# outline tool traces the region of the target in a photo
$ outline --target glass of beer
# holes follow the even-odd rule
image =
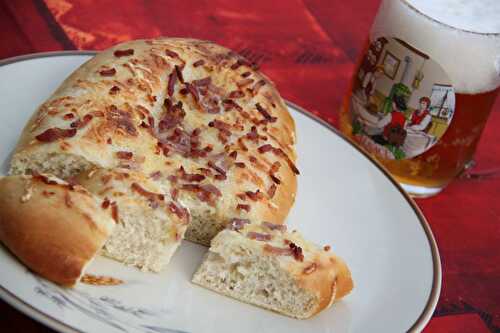
[[[472,1],[450,0],[383,0],[360,58],[340,115],[340,127],[343,133],[373,156],[390,172],[406,191],[415,196],[430,196],[439,192],[466,168],[472,164],[473,155],[500,88],[500,0],[476,0]]]

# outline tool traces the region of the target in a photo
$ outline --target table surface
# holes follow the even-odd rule
[[[380,0],[272,0],[247,1],[235,0],[183,1],[164,0],[119,2],[115,0],[104,0],[92,5],[85,0],[0,0],[0,59],[36,52],[73,49],[100,50],[126,40],[159,36],[185,36],[211,40],[233,49],[261,65],[262,70],[276,83],[283,97],[301,106],[336,126],[341,100],[346,91],[357,58],[378,7]],[[434,315],[424,332],[500,332],[500,204],[500,131],[494,131],[500,124],[500,98],[495,106],[481,140],[476,156],[477,165],[468,176],[457,180],[436,197],[417,201],[431,225],[439,246],[443,268],[443,282],[440,300]],[[51,330],[18,312],[0,300],[0,325],[21,332],[51,332]]]

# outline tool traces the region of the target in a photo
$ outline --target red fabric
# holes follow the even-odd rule
[[[187,36],[212,40],[235,50],[261,65],[263,71],[274,80],[283,96],[335,125],[341,101],[347,89],[354,67],[379,4],[379,0],[276,0],[272,1],[214,0],[209,1],[139,0],[122,1],[54,0],[0,1],[0,58],[41,51],[69,49],[103,49],[115,43],[131,39],[164,35],[173,36]],[[476,156],[477,166],[469,177],[457,180],[436,197],[417,201],[431,225],[439,246],[443,267],[443,284],[441,297],[433,318],[424,332],[498,332],[500,328],[500,196],[500,131],[495,130],[500,124],[500,101],[497,101],[481,140]],[[2,325],[21,332],[45,332],[49,330],[20,314],[1,301]]]
[[[406,120],[405,116],[402,112],[394,111],[391,114],[391,119],[390,123],[385,126],[384,129],[384,137],[388,139],[390,132],[392,128],[397,127],[404,128],[404,127]]]
[[[425,117],[429,114],[429,110],[427,109],[418,114],[418,111],[416,111],[412,114],[411,121],[410,125],[416,125],[420,124]]]

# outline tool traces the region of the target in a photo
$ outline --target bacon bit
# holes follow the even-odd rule
[[[241,150],[246,151],[244,152],[248,151],[248,149],[244,142],[243,141],[243,137],[239,137],[237,141],[239,146]]]
[[[197,80],[192,81],[192,84],[198,87],[202,87],[207,86],[211,84],[211,77],[205,77],[205,78]]]
[[[110,205],[111,204],[110,200],[106,197],[103,201],[101,205],[102,209],[107,209]]]
[[[207,176],[207,177],[212,175],[212,174],[211,170],[210,170],[206,168],[198,168],[198,169],[203,175]]]
[[[198,104],[199,100],[199,94],[197,89],[194,85],[189,83],[185,83],[186,88],[188,91],[192,96],[196,103],[197,102]]]
[[[71,123],[70,126],[72,128],[80,129],[84,127],[92,120],[93,116],[94,115],[88,114],[83,117],[83,120],[79,119]]]
[[[145,197],[152,202],[160,201],[164,201],[165,197],[163,194],[154,193],[146,190],[137,183],[133,182],[131,185],[132,190]]]
[[[167,90],[168,95],[171,97],[173,96],[175,84],[178,78],[177,75],[177,71],[174,70],[169,76]]]
[[[117,158],[125,160],[131,160],[133,156],[133,154],[132,152],[122,151],[117,151],[116,154]]]
[[[192,174],[186,173],[182,165],[179,169],[181,179],[192,182],[200,182],[204,180],[205,178],[205,176],[201,174]]]
[[[131,114],[127,112],[118,109],[115,105],[112,105],[107,108],[107,112],[105,113],[106,119],[109,123],[114,125],[118,129],[120,129],[124,131],[128,134],[132,136],[137,136],[138,134],[137,130],[134,125],[131,118]]]
[[[222,194],[215,186],[210,184],[206,184],[201,186],[202,190],[212,193],[219,197],[223,195]]]
[[[273,182],[279,185],[281,184],[281,180],[274,175],[275,174],[270,174],[270,178],[271,178]]]
[[[42,195],[46,197],[50,197],[56,194],[55,193],[55,192],[44,190],[42,191]]]
[[[230,157],[235,160],[238,156],[238,152],[235,150],[233,150],[230,154],[229,152],[229,157]]]
[[[214,179],[222,181],[227,179],[227,176],[222,174],[216,174],[214,177]]]
[[[151,173],[149,177],[154,180],[157,180],[161,178],[162,176],[162,175],[161,171],[156,171],[152,173]]]
[[[205,61],[202,59],[199,60],[193,63],[193,67],[197,67],[201,66],[205,64]]]
[[[55,127],[53,128],[47,129],[47,130],[40,134],[35,137],[38,141],[43,142],[53,142],[59,139],[64,138],[70,138],[76,135],[77,131],[75,128],[69,129],[63,129]]]
[[[250,199],[253,201],[257,201],[262,199],[263,197],[262,191],[261,193],[259,189],[258,189],[254,192],[250,191],[246,191],[245,193],[248,197]]]
[[[112,286],[119,285],[124,283],[124,281],[116,278],[104,276],[99,276],[88,274],[84,274],[81,279],[80,282],[85,284],[99,286]]]
[[[116,69],[114,68],[110,68],[112,69],[104,69],[99,72],[101,76],[109,77],[110,76],[114,76],[116,73]]]
[[[208,165],[209,167],[214,170],[218,172],[219,174],[214,177],[219,180],[225,180],[226,178],[226,171],[220,167],[215,164],[214,162],[210,161],[209,160]]]
[[[299,171],[293,162],[284,151],[280,148],[275,148],[274,150],[273,148],[273,152],[276,156],[283,157],[287,162],[287,163],[293,172],[298,175],[301,173]]]
[[[274,149],[272,145],[268,144],[264,144],[266,145],[263,145],[258,148],[258,152],[262,154],[263,153],[265,153],[273,150]]]
[[[149,115],[148,118],[148,122],[149,128],[153,129],[155,125],[154,121],[155,123],[155,121],[153,117],[154,116]]]
[[[174,201],[177,201],[179,192],[180,191],[176,188],[174,188],[170,190],[170,192],[171,196]]]
[[[187,174],[183,175],[182,179],[188,181],[196,182],[200,182],[204,180],[205,178],[205,176],[200,174]]]
[[[171,201],[170,203],[169,201],[168,207],[170,211],[171,212],[176,215],[179,219],[183,219],[189,216],[189,214],[186,208],[182,207],[179,207],[175,202]]]
[[[175,69],[177,76],[177,77],[181,83],[184,83],[184,77],[183,79],[182,69],[177,65],[175,65]]]
[[[317,268],[317,264],[315,263],[311,263],[310,265],[304,268],[303,273],[307,275],[308,275],[314,272]]]
[[[114,219],[115,223],[119,223],[119,214],[118,207],[116,203],[117,202],[113,202],[109,205],[111,206],[111,210],[112,218]]]
[[[250,205],[244,204],[238,204],[236,207],[237,210],[246,210],[244,211],[249,212],[251,208]]]
[[[241,162],[236,162],[233,164],[239,168],[244,168],[246,167],[245,163]]]
[[[250,78],[249,78],[236,82],[236,84],[240,89],[254,82],[254,80]]]
[[[229,111],[233,109],[233,108],[241,112],[242,110],[243,112],[243,108],[234,101],[230,99],[224,99],[222,102],[224,106],[225,111]]]
[[[232,230],[238,232],[244,228],[245,224],[250,224],[250,220],[246,219],[236,218],[232,218],[228,224],[227,223],[226,229]]]
[[[230,92],[229,97],[230,98],[240,98],[245,96],[244,92],[240,91],[241,90],[238,90]]]
[[[112,138],[108,138],[107,140],[107,144],[112,144]]]
[[[215,128],[219,130],[218,139],[223,143],[227,143],[228,139],[231,135],[232,134],[230,130],[231,126],[228,124],[222,121],[216,120],[209,122],[208,126],[211,127]]]
[[[152,95],[148,94],[147,97],[150,103],[152,104],[157,101],[157,97],[154,95]]]
[[[277,121],[277,118],[270,115],[268,111],[261,106],[260,103],[258,103],[254,106],[256,106],[257,110],[265,119],[267,121],[272,123]]]
[[[243,58],[239,58],[230,68],[233,70],[234,70],[238,69],[241,66],[249,66],[249,68],[252,64],[247,60]]]
[[[246,236],[251,239],[253,240],[262,241],[268,241],[272,239],[272,235],[268,234],[266,234],[250,231],[252,232],[248,232]]]
[[[326,245],[323,247],[324,251],[328,251],[332,248],[331,247],[330,245]]]
[[[303,261],[304,257],[303,253],[302,248],[296,245],[295,243],[291,242],[289,245],[295,260],[299,261]]]
[[[196,193],[198,199],[204,202],[206,202],[210,204],[214,204],[214,199],[212,195],[219,197],[223,194],[216,188],[216,187],[210,184],[205,185],[191,184],[183,184],[181,188],[181,189],[189,191]]]
[[[159,123],[159,131],[162,132],[173,128],[180,124],[183,120],[186,114],[182,107],[182,102],[179,102],[173,105],[171,100],[167,98],[164,102],[164,106],[166,107],[166,112],[161,119]],[[181,133],[176,133],[179,135]]]
[[[249,132],[244,136],[248,139],[255,142],[259,142],[258,141],[260,137],[257,131],[257,130],[256,126],[252,126],[250,132]]]
[[[76,116],[72,113],[68,113],[64,115],[63,118],[65,120],[69,120],[74,118]]]
[[[260,223],[272,231],[277,230],[281,232],[286,232],[287,230],[287,229],[286,225],[281,224],[277,224],[269,222],[264,221],[264,222]]]
[[[184,88],[183,88],[179,90],[179,93],[182,95],[187,95],[189,93],[188,89]]]
[[[284,244],[288,245],[292,242],[290,240],[286,239],[284,239],[283,243],[284,241]]]
[[[170,57],[175,58],[179,57],[177,56],[179,55],[175,52],[168,49],[165,49],[165,54]]]
[[[266,82],[263,80],[261,80],[257,82],[251,90],[252,94],[252,96],[255,96],[258,92],[262,86],[266,85]]]
[[[278,187],[274,184],[272,184],[268,190],[267,193],[269,197],[269,198],[273,198],[276,192],[277,188]]]
[[[278,161],[277,161],[273,163],[270,169],[270,173],[274,173],[278,172],[281,166],[281,163]]]
[[[239,68],[240,66],[244,64],[244,62],[239,59],[238,58],[237,62],[235,62],[232,66],[231,64],[230,69],[235,70]]]
[[[241,77],[246,78],[250,76],[251,74],[252,73],[248,71],[243,73],[242,72]]]
[[[117,50],[114,52],[114,56],[117,57],[130,56],[134,54],[134,50],[132,49],[127,49],[125,50]]]
[[[250,162],[255,163],[257,162],[257,158],[253,156],[250,156],[249,158]]]
[[[291,256],[292,254],[292,250],[289,248],[281,248],[272,246],[268,244],[265,244],[263,248],[265,252],[268,252],[275,255],[280,255]]]

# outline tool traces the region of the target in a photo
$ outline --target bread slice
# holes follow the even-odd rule
[[[0,241],[27,266],[44,277],[56,283],[67,286],[74,285],[81,277],[86,267],[102,247],[115,226],[114,222],[109,211],[101,208],[100,200],[81,187],[72,185],[55,178],[43,175],[34,176],[8,176],[0,179]]]
[[[101,198],[102,205],[112,210],[117,225],[103,248],[102,254],[126,264],[138,267],[145,271],[159,272],[169,263],[170,259],[182,240],[190,217],[189,212],[178,202],[171,198],[170,194],[164,193],[154,181],[140,173],[124,169],[95,169],[76,178],[77,182]]]
[[[260,224],[249,224],[248,220],[234,219],[227,229],[218,234],[213,240],[209,251],[193,278],[194,283],[235,299],[271,310],[292,317],[302,319],[308,318],[331,305],[334,301],[347,295],[353,287],[350,271],[344,262],[329,251],[329,247],[321,248],[304,240],[298,232],[286,232],[285,226],[264,222]]]

